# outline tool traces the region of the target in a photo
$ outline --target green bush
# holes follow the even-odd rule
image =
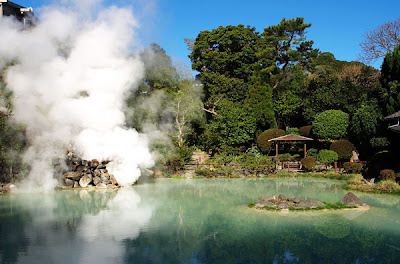
[[[378,182],[375,187],[378,191],[387,192],[396,192],[400,191],[400,186],[393,180],[384,180],[379,182]]]
[[[302,159],[301,162],[305,170],[309,171],[313,171],[315,169],[316,165],[316,159],[312,157],[306,157]]]
[[[313,122],[313,134],[322,139],[328,140],[342,138],[346,133],[346,131],[349,124],[349,115],[339,110],[328,110],[321,113],[317,114]]]
[[[307,156],[308,156],[312,157],[317,158],[318,152],[318,150],[314,148],[309,148],[311,149],[307,150]]]
[[[271,152],[272,148],[272,143],[267,141],[270,140],[270,139],[285,135],[285,131],[281,129],[268,129],[260,134],[257,139],[257,144],[260,150],[264,153],[268,154]]]
[[[312,126],[310,125],[306,126],[303,126],[299,128],[299,134],[306,137],[310,137],[311,135]]]
[[[381,180],[395,180],[396,178],[396,174],[393,170],[389,169],[385,169],[380,171],[380,176]]]
[[[383,148],[389,146],[390,143],[386,137],[378,137],[376,138],[372,138],[370,139],[370,143],[373,148]]]
[[[338,158],[339,160],[350,159],[352,155],[352,152],[354,148],[354,145],[349,141],[345,139],[341,140],[339,140],[332,143],[330,147],[330,150],[334,151],[338,154]]]
[[[283,154],[279,154],[277,158],[280,162],[285,162],[291,160],[291,155],[289,153],[285,153]]]
[[[338,155],[335,151],[324,149],[323,149],[319,151],[317,158],[319,162],[327,164],[330,164],[338,160]]]
[[[287,128],[286,133],[287,134],[292,134],[299,135],[299,128],[295,128],[296,127],[292,128]]]
[[[349,162],[345,162],[343,165],[344,170],[348,173],[360,173],[362,171],[363,165],[362,163],[355,163]]]
[[[212,177],[213,173],[214,172],[210,170],[211,169],[200,167],[196,168],[195,171],[196,175],[201,176],[208,177]]]

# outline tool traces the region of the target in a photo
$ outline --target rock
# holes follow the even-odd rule
[[[106,165],[104,164],[99,164],[97,167],[97,169],[105,169],[106,167]]]
[[[258,208],[262,208],[266,206],[272,207],[276,207],[276,204],[270,201],[262,201],[260,202],[256,202],[255,206],[253,207]]]
[[[66,172],[64,175],[64,177],[69,179],[78,180],[82,177],[82,173],[80,172]]]
[[[100,184],[96,185],[96,188],[107,188],[107,185],[103,183],[98,183]]]
[[[325,206],[325,204],[319,201],[315,200],[303,200],[299,202],[294,206],[297,208],[315,208],[321,206]]]
[[[257,203],[270,202],[276,200],[276,197],[274,196],[270,197],[272,196],[263,196],[258,200],[255,202]]]
[[[67,178],[66,179],[65,177],[64,182],[67,187],[74,187],[74,185],[75,181]]]
[[[288,209],[289,207],[288,203],[286,202],[279,202],[276,204],[278,210],[279,209]]]
[[[92,175],[90,174],[85,174],[79,181],[79,183],[80,187],[84,188],[87,187],[92,180]]]
[[[287,199],[285,195],[283,194],[279,194],[278,199],[278,200],[282,201],[286,201]]]
[[[77,188],[80,187],[79,182],[75,181],[74,182],[73,188]]]
[[[348,206],[355,206],[359,207],[368,206],[367,204],[357,197],[354,193],[350,192],[345,195],[345,197],[341,200],[341,204],[342,203]]]
[[[95,159],[94,158],[91,162],[91,166],[92,168],[96,168],[99,164],[99,161]]]
[[[118,185],[118,182],[115,177],[111,174],[110,176],[110,180],[113,185]]]
[[[102,182],[101,178],[97,176],[93,178],[93,184],[97,186]]]
[[[297,196],[293,199],[294,204],[295,203],[298,203],[304,199],[299,195]]]
[[[101,174],[100,170],[96,169],[95,169],[93,173],[95,175],[93,176],[100,177],[101,175]]]

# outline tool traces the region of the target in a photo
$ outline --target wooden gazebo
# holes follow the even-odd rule
[[[289,135],[282,136],[268,140],[268,141],[276,144],[276,156],[278,156],[278,144],[281,143],[301,142],[305,142],[304,145],[304,157],[307,157],[307,154],[306,141],[313,141],[313,139],[311,138],[306,137],[298,135],[293,134],[289,134]]]

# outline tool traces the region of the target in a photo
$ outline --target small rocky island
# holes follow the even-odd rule
[[[369,209],[370,206],[357,197],[354,193],[350,192],[345,195],[345,196],[340,202],[336,203],[331,203],[323,202],[316,200],[305,200],[299,195],[293,198],[287,198],[284,194],[280,194],[278,197],[274,196],[264,196],[255,202],[250,202],[249,205],[250,208],[259,209],[280,211],[281,210],[295,211],[296,210],[314,210],[337,209],[358,208],[365,209]]]

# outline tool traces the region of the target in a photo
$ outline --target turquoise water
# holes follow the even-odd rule
[[[282,213],[248,209],[247,202],[256,200],[263,195],[277,195],[282,193],[289,197],[301,195],[305,198],[333,202],[341,200],[346,192],[340,189],[340,182],[331,180],[299,179],[278,179],[190,180],[160,180],[114,191],[59,191],[49,194],[16,194],[0,196],[0,263],[400,263],[400,197],[355,193],[362,199],[374,207],[369,211],[296,212]]]

